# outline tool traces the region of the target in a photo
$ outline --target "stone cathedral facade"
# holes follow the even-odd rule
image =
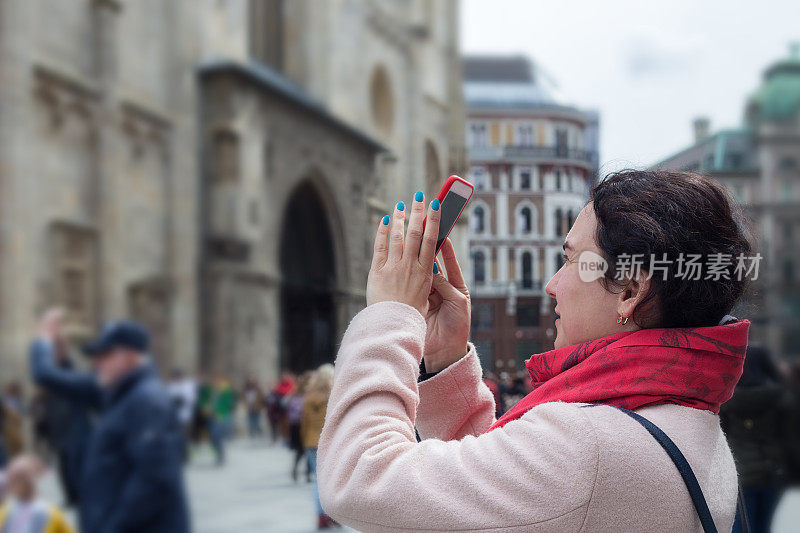
[[[26,349],[39,313],[54,302],[68,309],[68,333],[76,343],[90,335],[104,319],[131,316],[150,326],[154,336],[153,354],[163,372],[173,367],[226,374],[237,379],[251,372],[268,381],[284,368],[299,371],[331,360],[350,318],[362,308],[375,228],[380,217],[421,188],[431,198],[447,175],[464,172],[463,117],[457,31],[457,0],[341,0],[329,3],[310,0],[7,0],[0,4],[0,365],[3,381],[26,374]],[[452,234],[466,258],[466,229],[463,221]]]

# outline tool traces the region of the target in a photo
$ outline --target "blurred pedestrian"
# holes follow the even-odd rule
[[[513,374],[509,372],[504,372],[500,374],[502,380],[499,386],[499,391],[504,414],[512,406],[517,403],[527,394],[524,381]]]
[[[492,372],[484,372],[484,376],[483,381],[487,386],[492,394],[495,404],[495,416],[498,417],[502,415],[502,402],[500,396],[500,390],[497,376]]]
[[[49,310],[40,322],[37,338],[32,342],[30,358],[33,375],[47,384],[48,391],[100,408],[100,416],[89,442],[80,479],[80,528],[83,533],[137,531],[180,533],[190,531],[189,518],[181,467],[181,433],[168,393],[158,378],[153,362],[147,354],[150,344],[148,331],[136,322],[123,320],[106,323],[98,337],[84,346],[84,352],[92,361],[95,373],[84,373],[58,367],[55,357],[55,345],[64,339],[62,326],[63,314],[60,310]]]
[[[280,427],[281,407],[280,402],[275,391],[275,386],[270,385],[267,388],[263,398],[263,401],[265,409],[265,416],[269,425],[270,431],[270,439],[272,444],[275,444],[281,438]]]
[[[8,461],[8,454],[6,449],[4,440],[3,436],[4,432],[4,422],[5,416],[2,408],[0,405],[0,471],[5,468]]]
[[[45,469],[44,465],[36,456],[23,454],[14,459],[10,464],[6,473],[9,497],[7,502],[0,505],[0,531],[4,533],[73,533],[73,528],[69,525],[62,511],[37,496],[37,480]]]
[[[789,401],[787,410],[785,440],[787,451],[788,475],[788,484],[794,487],[800,486],[800,357],[796,356],[788,361],[787,375],[788,377],[787,382],[789,389]]]
[[[53,350],[53,366],[37,365],[33,367],[33,381],[45,390],[44,415],[47,428],[48,441],[57,461],[57,472],[67,506],[78,506],[80,497],[79,490],[80,478],[92,428],[90,412],[96,406],[86,401],[85,397],[58,393],[65,383],[78,386],[73,379],[74,364],[69,352],[69,347],[63,336],[59,335],[54,339]],[[95,386],[89,385],[87,390]]]
[[[170,380],[167,385],[167,389],[181,429],[183,444],[183,459],[185,463],[189,458],[189,450],[190,432],[196,400],[196,385],[195,381],[181,370],[176,368],[172,370]]]
[[[275,413],[279,432],[282,442],[288,443],[289,439],[289,425],[286,416],[286,398],[295,390],[296,384],[295,375],[288,371],[283,371],[280,379],[273,390],[272,401],[275,407]]]
[[[50,440],[47,416],[47,395],[45,391],[41,389],[37,389],[33,397],[29,403],[28,411],[33,431],[33,449],[38,456],[48,460],[52,451],[50,444]]]
[[[289,428],[289,448],[295,452],[294,457],[292,471],[292,478],[296,483],[298,479],[298,466],[300,462],[305,456],[304,448],[301,437],[301,424],[303,412],[303,401],[305,389],[310,373],[306,371],[298,380],[292,393],[284,397],[283,402],[285,406],[286,418]],[[306,478],[310,483],[310,466],[307,459]]]
[[[210,378],[205,374],[201,374],[197,387],[197,397],[194,407],[194,416],[192,426],[192,439],[195,445],[199,445],[205,437],[210,437],[210,423],[212,415],[212,405],[213,387]]]
[[[3,427],[2,438],[5,444],[5,451],[9,458],[13,458],[17,454],[21,453],[24,447],[23,430],[23,425],[24,405],[23,401],[22,388],[19,382],[15,381],[11,381],[6,385],[0,407],[3,411]]]
[[[784,432],[790,392],[769,350],[755,343],[748,346],[742,375],[730,400],[720,408],[720,422],[736,461],[751,532],[769,532],[774,513],[784,492],[788,473],[788,459]],[[743,531],[738,515],[732,530],[737,533]]]
[[[244,400],[247,413],[248,429],[248,433],[251,438],[262,435],[261,417],[262,407],[262,392],[254,376],[250,376],[246,381],[243,393]]]
[[[226,459],[225,448],[225,440],[231,435],[233,426],[233,416],[236,404],[236,397],[232,387],[227,379],[223,377],[218,377],[216,382],[211,390],[211,395],[209,399],[211,408],[211,417],[209,423],[209,429],[212,445],[216,455],[216,462],[218,466],[224,464]]]
[[[324,424],[327,405],[333,383],[334,366],[330,364],[323,364],[310,376],[303,401],[301,424],[301,441],[307,457],[310,474],[314,475],[313,484],[313,494],[318,516],[318,529],[326,529],[338,524],[322,508],[319,498],[318,486],[316,478],[317,449],[320,436]]]

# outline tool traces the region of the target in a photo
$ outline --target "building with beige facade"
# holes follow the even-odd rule
[[[121,0],[7,0],[0,5],[0,361],[4,380],[26,374],[26,347],[41,310],[54,303],[67,307],[69,335],[76,341],[86,338],[104,319],[131,315],[147,324],[154,333],[154,356],[160,367],[224,373],[238,379],[250,371],[269,381],[283,368],[300,371],[333,359],[338,342],[351,317],[362,308],[376,222],[399,199],[409,200],[418,188],[434,195],[446,175],[464,171],[463,112],[457,41],[458,2],[418,0],[316,2],[312,0],[173,0],[168,2]],[[467,253],[463,222],[453,235]]]
[[[530,355],[551,348],[554,340],[554,301],[543,292],[545,284],[561,266],[561,245],[575,218],[587,201],[589,188],[597,180],[599,118],[596,112],[579,109],[564,97],[550,76],[530,59],[518,56],[471,56],[464,59],[464,96],[467,109],[466,136],[470,159],[469,177],[476,187],[469,209],[470,220],[469,241],[471,264],[472,323],[471,336],[485,368],[497,372],[518,370]]]

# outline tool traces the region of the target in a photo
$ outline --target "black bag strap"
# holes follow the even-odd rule
[[[612,406],[626,414],[641,424],[659,443],[665,450],[675,464],[687,487],[700,519],[703,529],[707,533],[716,533],[717,529],[714,523],[708,506],[698,481],[685,457],[675,443],[656,425],[642,416],[630,410],[616,406]]]
[[[717,533],[716,527],[698,481],[685,457],[675,443],[656,425],[646,418],[630,410],[617,406],[611,406],[623,412],[641,424],[659,443],[668,454],[676,466],[686,485],[701,522],[704,532],[709,533]],[[739,513],[743,532],[749,533],[749,525],[741,487],[739,485],[738,490],[737,512]],[[585,407],[590,407],[603,404],[592,404]]]

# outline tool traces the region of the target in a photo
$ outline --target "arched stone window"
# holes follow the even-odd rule
[[[475,283],[478,284],[482,284],[486,282],[486,255],[482,250],[478,250],[473,253],[473,268]]]
[[[444,177],[441,170],[439,160],[438,153],[433,142],[429,140],[426,140],[425,145],[425,160],[426,186],[430,194],[437,194],[440,187],[444,181]]]
[[[555,219],[555,232],[556,236],[560,236],[564,234],[563,227],[563,216],[561,208],[557,208],[554,215]]]
[[[519,227],[519,232],[523,234],[531,233],[533,225],[533,216],[530,207],[526,206],[520,210],[518,220]]]
[[[388,135],[392,132],[394,117],[394,99],[390,80],[388,74],[383,66],[378,66],[373,71],[370,83],[370,94],[371,108],[373,121],[378,131],[383,135]]]
[[[229,130],[221,130],[214,133],[212,144],[212,150],[213,158],[212,163],[214,183],[221,183],[238,182],[240,171],[239,157],[240,147],[239,138],[237,134]]]
[[[533,288],[533,256],[529,251],[525,251],[522,255],[522,288],[529,289]]]
[[[483,233],[485,230],[485,216],[486,214],[484,208],[481,206],[477,206],[473,211],[473,215],[472,219],[473,223],[473,229],[474,233]]]

